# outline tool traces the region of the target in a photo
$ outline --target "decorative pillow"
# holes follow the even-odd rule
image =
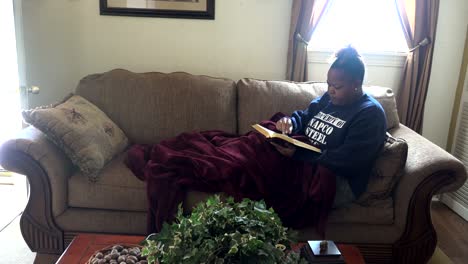
[[[408,144],[402,139],[392,137],[388,132],[385,144],[383,148],[375,162],[374,167],[370,176],[367,190],[357,199],[356,203],[364,206],[368,206],[372,204],[374,200],[380,200],[388,198],[391,194],[395,185],[399,180],[402,175],[404,166],[405,166],[408,152]]]
[[[93,182],[97,181],[99,172],[114,156],[122,152],[128,146],[128,139],[121,129],[108,118],[106,114],[97,107],[82,97],[77,95],[69,95],[60,103],[56,105],[48,106],[25,111],[22,114],[25,121],[40,130],[60,148],[61,148],[74,164]]]

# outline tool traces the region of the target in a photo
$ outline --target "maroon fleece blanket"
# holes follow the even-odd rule
[[[335,175],[325,167],[293,160],[282,155],[259,133],[253,131],[240,136],[220,131],[182,133],[174,138],[168,139],[154,145],[133,145],[128,153],[127,165],[137,177],[147,183],[147,197],[149,202],[148,223],[148,233],[159,232],[164,222],[174,220],[178,204],[184,201],[187,190],[195,190],[205,192],[223,192],[237,200],[248,198],[256,200],[262,199],[277,212],[285,226],[296,228],[315,226],[318,232],[323,235],[327,217],[335,196]],[[275,121],[280,116],[276,115],[270,120],[262,122],[263,126],[275,130]]]

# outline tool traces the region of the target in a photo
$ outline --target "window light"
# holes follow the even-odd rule
[[[400,22],[394,0],[333,0],[327,12],[324,14],[311,38],[309,50],[328,51],[334,51],[348,44],[351,44],[356,47],[358,51],[369,53],[386,53],[391,52],[404,53],[408,52],[408,48]]]

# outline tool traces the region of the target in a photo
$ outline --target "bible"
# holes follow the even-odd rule
[[[300,147],[319,153],[322,151],[318,148],[309,144],[303,142],[290,137],[288,135],[275,132],[262,126],[258,124],[254,124],[256,125],[252,125],[253,128],[267,138],[272,139],[280,139],[287,142],[292,144],[298,147]]]

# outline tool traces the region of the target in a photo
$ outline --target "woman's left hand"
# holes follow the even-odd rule
[[[293,145],[289,143],[285,142],[285,145],[281,145],[276,143],[272,141],[269,142],[277,149],[278,153],[279,152],[283,155],[288,157],[292,157],[296,150],[296,147]]]

